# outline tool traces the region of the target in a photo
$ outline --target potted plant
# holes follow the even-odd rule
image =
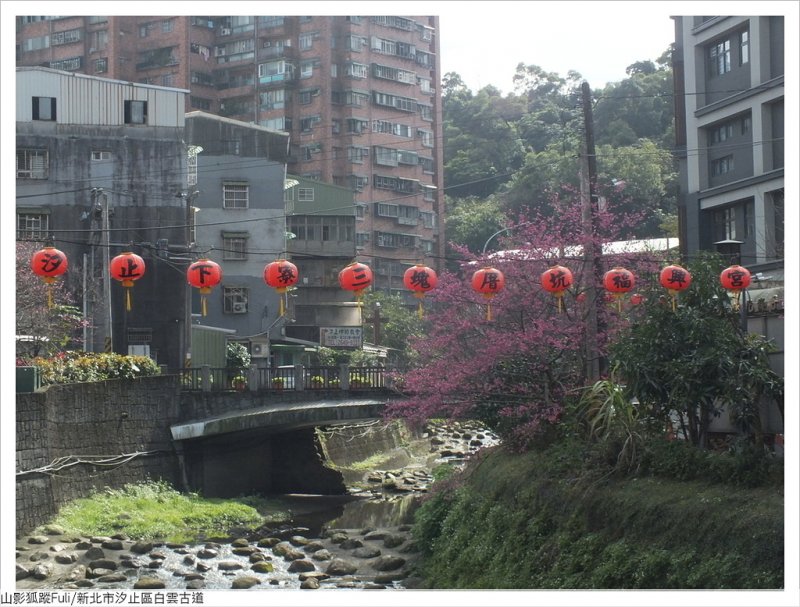
[[[280,377],[275,377],[274,379],[273,377],[271,384],[272,384],[272,388],[276,390],[282,390],[284,386],[284,379]]]
[[[310,378],[310,384],[313,389],[320,389],[324,387],[325,381],[323,377],[319,375],[315,375]]]
[[[234,390],[241,391],[245,390],[247,383],[247,379],[242,375],[236,375],[231,381],[231,385]]]

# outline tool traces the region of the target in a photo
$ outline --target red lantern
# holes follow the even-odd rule
[[[488,301],[504,288],[505,284],[505,279],[502,272],[492,267],[485,267],[475,272],[472,277],[471,284],[474,291],[482,294]],[[491,320],[491,302],[487,302],[487,320]]]
[[[357,300],[359,300],[363,291],[371,285],[373,278],[372,270],[365,264],[358,262],[354,262],[343,268],[339,273],[338,278],[341,288],[352,291],[356,294]]]
[[[723,287],[734,295],[734,309],[738,311],[741,291],[749,286],[751,281],[751,274],[747,269],[739,265],[733,265],[723,270],[720,276],[720,281]]]
[[[555,265],[541,274],[541,283],[543,288],[554,295],[557,299],[558,311],[561,312],[562,308],[562,300],[564,292],[573,284],[573,276],[571,272],[568,268],[559,265]]]
[[[288,290],[292,286],[298,281],[299,276],[297,267],[287,260],[281,259],[267,264],[264,269],[263,277],[266,284],[276,290],[279,294],[280,308],[279,315],[284,317],[285,311],[284,298],[283,296]]]
[[[418,314],[419,318],[423,318],[423,310],[422,301],[426,292],[436,287],[438,280],[436,272],[432,269],[421,264],[418,264],[407,269],[404,274],[403,279],[404,285],[410,290],[414,292],[414,296],[419,299]]]
[[[619,267],[615,267],[604,274],[603,283],[606,290],[611,293],[614,298],[617,299],[618,309],[621,313],[621,299],[625,293],[629,292],[635,286],[635,278],[633,274],[625,268]]]
[[[679,292],[688,288],[691,283],[691,274],[685,269],[677,265],[669,265],[661,270],[660,275],[660,283],[662,287],[666,288],[672,297],[673,311],[676,307],[676,297]]]
[[[189,284],[194,287],[199,289],[201,296],[201,307],[203,316],[207,316],[207,310],[206,297],[211,291],[213,287],[219,284],[222,278],[222,270],[218,264],[208,259],[203,258],[191,264],[187,270],[187,279]]]
[[[50,246],[48,246],[34,253],[31,259],[31,269],[36,275],[40,276],[47,286],[48,300],[48,308],[53,307],[52,294],[52,285],[56,280],[57,277],[65,273],[68,268],[68,263],[66,255],[59,250]]]
[[[131,311],[131,302],[130,289],[133,287],[134,281],[138,280],[145,274],[145,263],[141,257],[131,252],[124,252],[110,260],[110,273],[112,278],[121,282],[122,286],[126,289],[126,311]]]

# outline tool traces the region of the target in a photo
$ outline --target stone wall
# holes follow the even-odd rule
[[[131,380],[112,380],[88,383],[52,386],[38,392],[16,394],[17,451],[16,456],[16,532],[22,535],[47,521],[66,503],[106,487],[118,488],[128,483],[162,479],[180,487],[178,462],[173,447],[169,426],[179,420],[179,386],[175,375]]]

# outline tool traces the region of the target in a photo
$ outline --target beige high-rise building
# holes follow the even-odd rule
[[[444,201],[438,16],[33,16],[17,18],[17,65],[50,67],[124,81],[188,89],[186,111],[199,110],[290,133],[289,173],[354,189],[358,212],[354,237],[359,261],[369,264],[375,273],[375,288],[403,292],[402,275],[407,266],[421,261],[437,269],[444,254]]]

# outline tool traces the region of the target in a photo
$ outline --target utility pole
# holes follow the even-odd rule
[[[380,302],[376,302],[373,309],[373,314],[370,318],[365,318],[363,322],[373,324],[374,341],[374,345],[380,345],[381,332],[382,322]]]
[[[583,144],[583,153],[581,157],[580,180],[580,192],[582,207],[582,221],[585,240],[584,253],[584,268],[583,272],[586,289],[587,314],[586,321],[586,374],[589,382],[593,383],[600,378],[600,360],[598,348],[598,318],[597,309],[600,304],[596,286],[597,270],[601,252],[595,238],[594,209],[596,174],[596,161],[593,126],[591,91],[588,82],[584,81],[581,87],[585,137]]]

